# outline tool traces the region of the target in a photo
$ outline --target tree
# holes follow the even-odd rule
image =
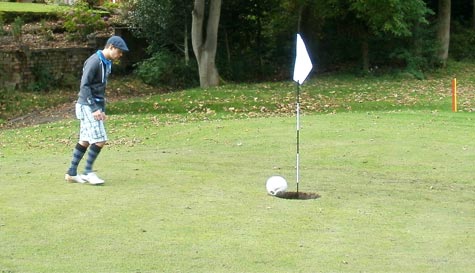
[[[475,0],[472,0],[472,29],[475,29]]]
[[[221,0],[209,0],[209,8],[208,17],[205,16],[205,8],[206,0],[195,0],[192,15],[192,28],[191,32],[192,36],[192,43],[193,49],[198,65],[200,84],[201,88],[205,88],[219,85],[219,74],[215,63],[217,47],[218,30],[220,17],[221,5]],[[207,20],[206,29],[205,28],[205,20]]]
[[[284,24],[278,24],[275,19],[283,13],[279,5],[282,0],[228,0],[221,10],[221,17],[219,29],[220,33],[220,38],[218,42],[217,64],[220,69],[220,75],[230,81],[257,80],[264,79],[267,77],[275,77],[268,72],[287,65],[287,61],[279,66],[276,62],[287,57],[286,51],[291,55],[292,50],[285,50],[285,46],[287,39],[280,37],[279,33],[285,32],[289,25],[292,25],[292,31],[295,31],[295,24],[289,24],[287,17]],[[294,35],[287,35],[288,38]],[[285,52],[276,52],[280,50]]]
[[[440,60],[443,66],[445,66],[448,58],[449,47],[450,41],[450,29],[451,7],[451,0],[439,0],[438,19],[437,38],[440,44],[440,49],[438,53],[438,57]]]
[[[191,13],[193,6],[193,2],[186,0],[128,0],[134,2],[127,18],[127,22],[130,28],[136,36],[146,39],[148,44],[147,50],[150,56],[150,58],[138,64],[135,72],[144,82],[158,86],[162,85],[175,86],[175,87],[196,86],[198,81],[198,73],[196,62],[189,58],[192,53],[190,42]]]
[[[188,43],[189,39],[189,16],[192,6],[185,0],[141,0],[136,3],[130,18],[130,26],[137,36],[145,38],[149,44],[151,53],[159,52],[164,46],[170,50],[174,50],[182,53],[187,64],[189,57]]]
[[[416,26],[429,24],[426,18],[431,12],[423,0],[326,0],[311,1],[292,0],[292,2],[306,5],[304,11],[303,16],[308,15],[316,17],[313,20],[321,25],[322,32],[314,34],[314,36],[326,37],[320,43],[332,40],[339,41],[341,48],[338,49],[330,48],[332,50],[341,50],[340,56],[342,52],[359,51],[359,58],[362,62],[364,71],[368,71],[371,65],[371,50],[380,50],[374,41],[390,43],[397,39],[402,40],[412,37]],[[309,30],[305,25],[301,25],[304,32]],[[358,44],[358,49],[354,48],[354,44]],[[302,22],[309,20],[305,18],[302,18]],[[388,48],[388,44],[384,44],[384,48]],[[343,36],[346,41],[341,41]],[[314,24],[313,29],[317,29]]]
[[[361,32],[362,42],[362,52],[364,68],[366,71],[369,67],[368,52],[368,35],[374,35],[389,34],[398,37],[408,37],[412,35],[413,27],[418,24],[427,24],[425,17],[430,11],[422,0],[380,0],[366,1],[350,0],[350,10],[355,13],[356,17],[364,23],[363,31]]]

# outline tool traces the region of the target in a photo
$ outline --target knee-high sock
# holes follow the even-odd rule
[[[93,165],[99,154],[102,148],[102,147],[92,144],[89,149],[85,168],[85,172],[86,174],[92,172],[93,172]]]
[[[68,171],[68,174],[71,176],[76,176],[77,174],[77,170],[78,166],[84,155],[87,149],[87,147],[85,147],[77,143],[73,152],[73,155],[70,167]]]

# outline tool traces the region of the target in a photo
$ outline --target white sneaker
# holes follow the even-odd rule
[[[101,179],[93,172],[83,175],[81,175],[81,178],[87,182],[93,185],[96,185],[103,184],[105,181]]]
[[[65,179],[67,182],[74,183],[85,183],[87,182],[80,177],[82,176],[76,175],[77,176],[72,176],[68,174],[65,174]]]

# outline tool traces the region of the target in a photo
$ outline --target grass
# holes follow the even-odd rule
[[[467,72],[458,76],[463,104],[461,113],[450,113],[450,74],[422,81],[381,78],[320,77],[304,85],[302,99],[304,114],[301,119],[301,191],[318,192],[322,197],[315,200],[286,200],[268,196],[265,191],[265,178],[278,173],[287,178],[291,190],[295,190],[295,118],[292,114],[295,86],[287,83],[270,83],[251,85],[231,85],[203,91],[189,90],[159,95],[150,94],[136,99],[111,103],[108,125],[111,140],[96,164],[97,172],[108,181],[103,187],[63,183],[62,176],[67,167],[76,138],[78,123],[74,120],[0,131],[0,189],[0,272],[362,272],[473,272],[475,251],[474,203],[475,127],[470,90],[473,82]],[[127,89],[136,90],[137,86],[126,85]],[[469,68],[457,68],[458,73]]]
[[[429,75],[429,79],[423,81],[401,76],[364,77],[325,75],[320,75],[309,81],[302,87],[301,102],[301,109],[306,112],[333,113],[339,112],[396,111],[409,108],[415,110],[446,111],[451,109],[451,80],[457,76],[458,84],[459,110],[465,112],[475,112],[475,80],[473,76],[475,72],[475,66],[468,64],[453,63],[450,70],[446,70],[445,75],[440,72]],[[295,98],[296,86],[290,82],[227,85],[214,89],[205,90],[199,89],[192,89],[182,92],[152,96],[130,100],[122,101],[111,106],[108,110],[114,114],[149,113],[168,114],[205,113],[209,115],[216,115],[221,118],[225,116],[255,116],[279,114],[293,114],[295,110]]]
[[[30,114],[33,112],[39,112],[57,107],[77,100],[77,94],[78,92],[76,88],[72,89],[63,88],[44,92],[36,91],[15,90],[11,89],[0,90],[0,128],[6,125],[6,121],[15,118]],[[163,93],[163,90],[157,90],[140,83],[138,80],[130,77],[120,76],[120,80],[116,79],[111,81],[108,93],[108,98],[115,100],[127,98],[132,96],[141,97],[152,94]]]
[[[0,11],[5,12],[23,12],[46,13],[51,13],[68,9],[69,7],[65,6],[53,5],[40,4],[34,3],[27,3],[5,2],[0,2]]]
[[[47,4],[35,3],[27,3],[5,2],[0,2],[0,17],[5,21],[10,23],[13,22],[16,17],[21,17],[24,21],[29,22],[33,22],[40,21],[46,19],[57,18],[60,14],[69,10],[73,8],[73,7],[66,5]],[[108,12],[101,10],[94,10],[95,13],[102,14],[108,14]]]
[[[346,75],[319,75],[306,82],[301,90],[301,107],[303,112],[312,113],[362,112],[373,111],[397,111],[407,109],[437,111],[451,111],[451,80],[457,76],[459,98],[458,109],[463,112],[475,112],[475,64],[451,62],[448,69],[429,74],[427,80],[418,80],[402,75],[357,77]],[[130,77],[113,77],[108,92],[109,97],[126,97],[137,96],[137,98],[118,101],[108,106],[108,112],[115,115],[132,114],[153,114],[166,120],[173,118],[183,119],[183,115],[200,116],[204,115],[208,118],[244,118],[260,116],[291,115],[295,112],[295,98],[296,86],[290,82],[250,84],[229,84],[213,89],[190,89],[185,92],[175,92],[163,94],[163,90],[156,90],[145,85]],[[0,91],[0,127],[9,119],[29,113],[32,109],[42,109],[46,105],[52,105],[74,100],[77,89],[51,92]]]
[[[399,113],[344,113],[333,115],[309,115],[302,117],[302,191],[319,192],[321,199],[302,201],[278,199],[265,195],[265,178],[276,173],[285,176],[294,190],[294,118],[279,117],[166,124],[154,124],[150,115],[132,118],[113,116],[109,123],[112,141],[96,165],[100,174],[109,181],[104,187],[96,187],[65,183],[61,180],[75,140],[76,123],[71,121],[1,132],[1,139],[10,141],[2,144],[1,158],[2,190],[0,225],[0,268],[6,272],[357,272],[472,272],[475,266],[472,258],[475,254],[473,199],[474,192],[473,173],[475,154],[473,118],[471,114],[434,113],[421,111],[406,111]]]

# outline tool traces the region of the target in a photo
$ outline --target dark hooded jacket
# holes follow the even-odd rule
[[[78,96],[78,104],[88,105],[91,107],[92,113],[98,110],[105,111],[105,91],[107,83],[107,78],[111,71],[111,62],[104,57],[101,51],[98,51],[86,60],[83,67],[83,72],[80,85],[80,90]]]

